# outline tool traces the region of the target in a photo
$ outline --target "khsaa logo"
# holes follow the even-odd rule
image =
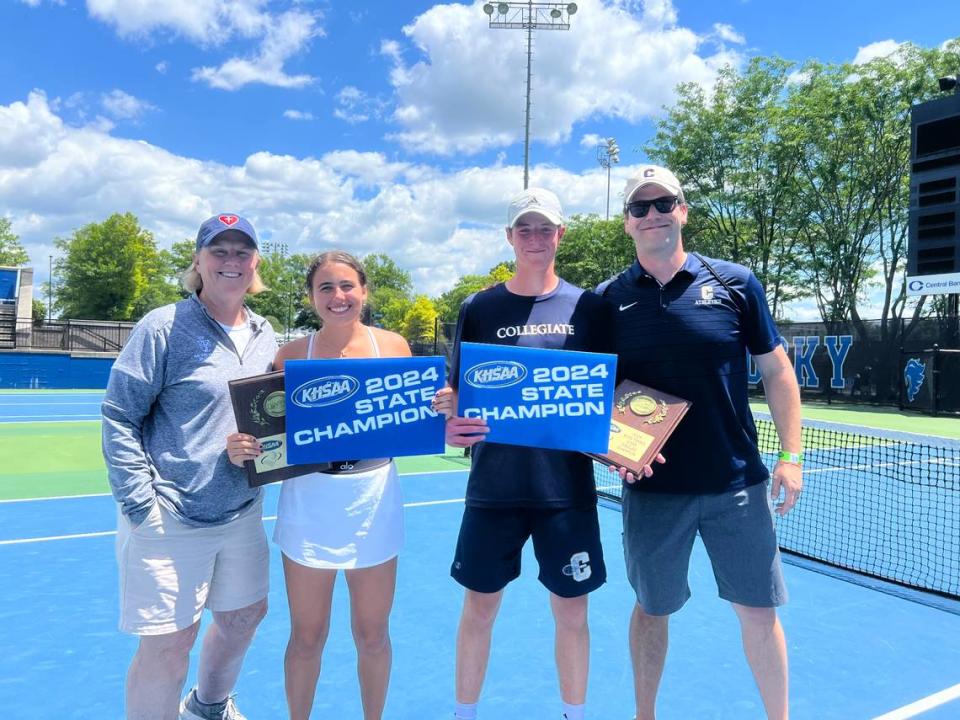
[[[360,387],[359,381],[354,377],[342,375],[317,378],[309,381],[296,388],[292,394],[292,399],[295,405],[304,408],[315,408],[329,406],[346,400],[354,395]]]
[[[527,369],[523,364],[513,361],[488,361],[471,367],[465,374],[465,379],[468,384],[477,388],[504,388],[514,385],[523,381],[527,374]]]

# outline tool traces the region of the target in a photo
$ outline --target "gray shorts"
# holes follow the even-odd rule
[[[765,482],[741,490],[705,495],[665,494],[626,490],[623,500],[624,550],[628,577],[642,609],[649,615],[669,615],[679,610],[690,596],[688,567],[695,536],[699,533],[710,558],[720,597],[731,602],[752,607],[776,607],[785,603],[787,598],[772,514],[772,504]]]

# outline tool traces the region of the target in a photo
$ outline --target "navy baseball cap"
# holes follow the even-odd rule
[[[211,217],[202,223],[198,232],[196,240],[196,252],[208,245],[222,233],[229,230],[238,231],[248,238],[254,248],[259,249],[257,235],[251,223],[240,215],[224,213]]]

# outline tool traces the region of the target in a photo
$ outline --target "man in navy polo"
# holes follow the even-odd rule
[[[783,516],[794,506],[802,488],[799,388],[758,280],[747,268],[730,262],[708,259],[684,250],[681,231],[689,213],[680,183],[667,168],[644,165],[625,188],[624,227],[635,243],[637,262],[597,289],[613,304],[618,375],[692,401],[692,407],[664,448],[665,464],[657,466],[652,477],[638,479],[627,473],[623,503],[624,543],[628,576],[637,598],[629,628],[638,720],[652,720],[667,649],[669,616],[681,608],[690,596],[686,573],[695,536],[699,534],[711,559],[720,597],[730,601],[740,622],[744,649],[769,718],[788,718],[788,676],[785,638],[775,608],[787,601],[772,514],[772,502],[779,501],[776,512]],[[767,493],[768,472],[757,448],[757,434],[748,403],[748,350],[761,370],[765,395],[780,438],[781,452]]]

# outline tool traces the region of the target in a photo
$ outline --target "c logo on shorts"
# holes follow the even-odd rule
[[[565,566],[562,571],[564,575],[572,577],[574,581],[579,582],[585,581],[591,577],[592,571],[588,552],[578,552],[571,556],[570,564]]]

